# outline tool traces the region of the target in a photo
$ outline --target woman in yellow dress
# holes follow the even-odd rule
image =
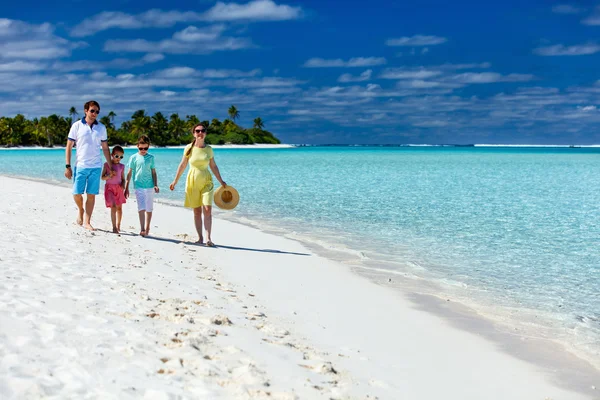
[[[202,224],[202,216],[204,216],[204,226],[207,236],[206,246],[215,247],[211,237],[212,221],[212,207],[214,195],[214,188],[211,174],[208,170],[209,166],[215,176],[222,186],[227,187],[226,183],[222,179],[218,168],[214,160],[213,149],[205,143],[206,129],[202,124],[196,124],[193,129],[194,140],[185,148],[183,157],[178,167],[175,179],[170,185],[170,189],[174,190],[179,179],[189,162],[190,168],[186,179],[185,198],[184,206],[193,209],[195,227],[199,237],[198,243],[203,245]]]

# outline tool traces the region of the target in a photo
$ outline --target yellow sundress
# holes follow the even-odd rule
[[[190,168],[186,179],[186,183],[184,207],[195,208],[208,205],[212,206],[214,197],[214,187],[211,174],[208,169],[210,161],[214,157],[213,149],[207,145],[203,148],[199,148],[189,144],[184,151],[185,155],[190,147],[193,147],[188,159]]]

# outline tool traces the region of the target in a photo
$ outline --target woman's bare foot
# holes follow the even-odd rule
[[[148,227],[145,231],[145,236],[149,236],[150,230]]]
[[[216,245],[210,240],[209,239],[206,243],[206,246],[209,247],[216,247]]]
[[[145,230],[141,230],[140,232],[140,236],[145,237],[147,234]]]
[[[113,233],[118,233],[116,234],[120,233],[118,227],[113,227]]]
[[[85,223],[83,226],[86,230],[95,231],[96,229],[89,223]]]
[[[195,243],[198,244],[203,245],[204,243],[203,237],[201,235],[197,242]]]

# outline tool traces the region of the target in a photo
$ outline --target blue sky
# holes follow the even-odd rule
[[[5,2],[0,7],[0,115],[25,114],[28,118],[55,113],[66,116],[71,105],[81,111],[84,101],[98,99],[104,112],[115,111],[118,123],[139,109],[167,114],[196,114],[200,119],[225,118],[227,108],[234,103],[240,112],[240,124],[247,127],[259,115],[270,130],[287,143],[494,143],[585,144],[600,143],[600,2],[505,1],[501,2],[423,0],[418,2],[398,1],[275,1],[225,2],[205,1],[64,1],[57,5],[31,0]]]

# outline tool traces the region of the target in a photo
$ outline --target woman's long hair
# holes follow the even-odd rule
[[[191,143],[191,145],[184,155],[185,155],[185,157],[189,158],[191,154],[196,138],[194,136],[194,138]],[[192,134],[194,134],[196,128],[200,126],[202,126],[204,129],[204,125],[200,123],[197,123],[192,129]]]

